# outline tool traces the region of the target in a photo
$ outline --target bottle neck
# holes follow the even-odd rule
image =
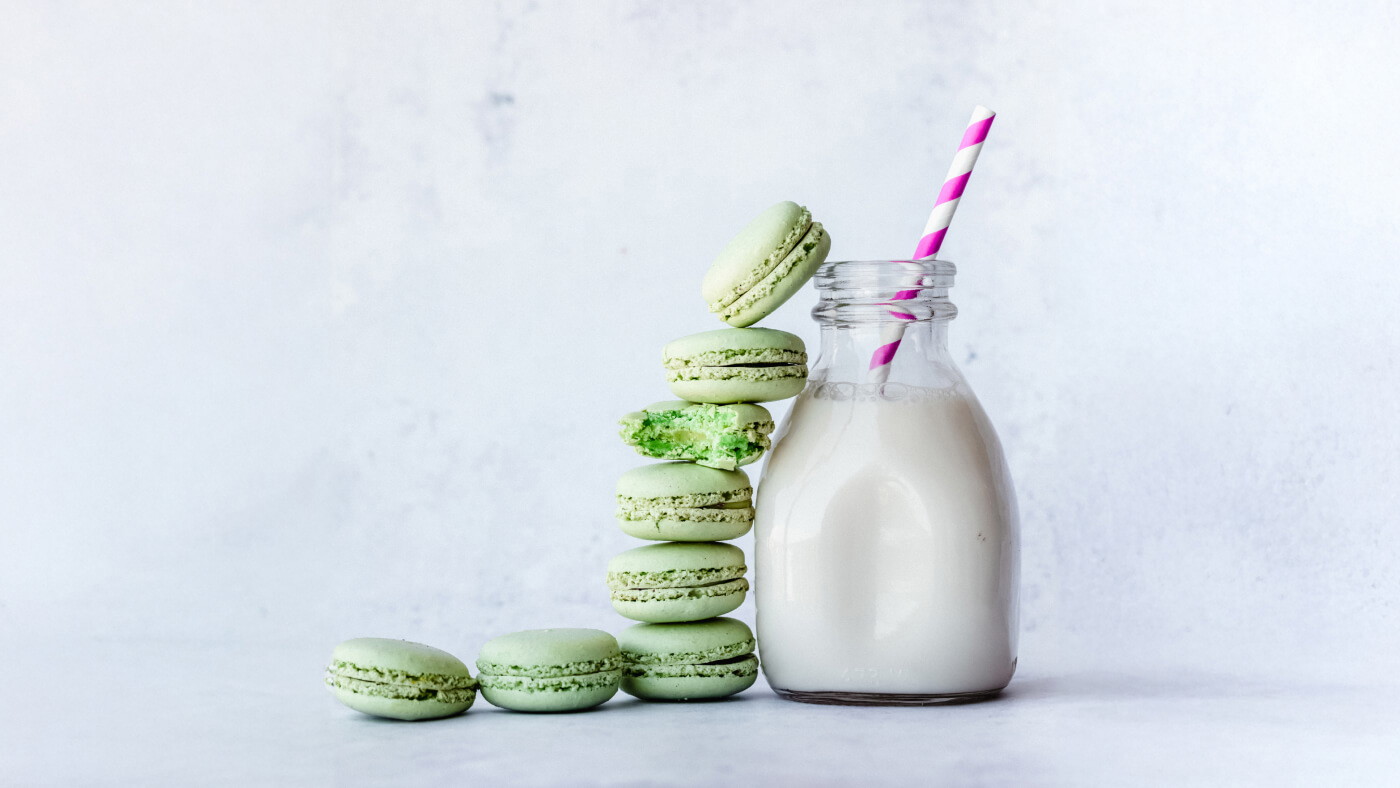
[[[948,325],[958,312],[947,296],[956,269],[947,261],[923,260],[919,261],[859,261],[826,263],[815,278],[821,298],[811,314],[821,325],[821,350],[811,365],[810,380],[815,384],[851,384],[868,393],[879,393],[882,384],[897,396],[899,386],[940,389],[963,384],[963,377],[948,352]]]
[[[884,382],[931,388],[944,388],[962,382],[962,376],[947,349],[948,320],[904,323],[880,322],[839,325],[824,325],[821,330],[821,346],[817,358],[812,362],[809,379],[814,382],[838,382],[858,384]],[[890,326],[900,326],[904,329],[883,382],[871,368],[872,358],[878,349],[889,344],[896,336]]]

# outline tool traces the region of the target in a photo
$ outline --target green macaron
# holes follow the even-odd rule
[[[325,677],[325,682],[341,702],[351,708],[369,715],[402,720],[417,720],[449,717],[466,711],[474,702],[477,684],[464,663],[451,654],[423,644],[401,640],[378,638],[356,638],[342,643],[334,649]]]
[[[756,461],[770,445],[770,435],[775,427],[771,414],[760,405],[744,404],[719,405],[681,401],[668,401],[653,404],[640,411],[627,414],[620,420],[622,440],[643,455],[659,459],[684,460],[715,468],[730,470]]]
[[[654,623],[697,621],[725,614],[741,606],[749,587],[743,551],[735,546],[721,543],[665,542],[632,549],[615,556],[608,565],[607,581],[614,609],[623,616],[635,620]]]
[[[609,700],[618,690],[622,662],[617,642],[612,635],[598,630],[561,628],[521,631],[497,637],[483,645],[477,660],[482,695],[493,705],[510,710],[530,712],[565,712],[591,708]]]
[[[672,393],[687,401],[719,404],[774,401],[796,396],[803,388],[807,375],[805,344],[801,338],[788,332],[763,328],[733,328],[703,332],[672,341],[663,348],[663,361]]]
[[[751,630],[743,622],[729,618],[714,618],[695,622],[634,625],[619,634],[618,638],[626,663],[623,669],[622,690],[636,697],[655,700],[687,700],[722,698],[741,692],[755,683],[760,665],[753,653],[756,643]]]
[[[702,294],[710,309],[731,326],[742,327],[752,325],[778,308],[808,281],[824,261],[830,249],[830,239],[820,223],[814,222],[807,208],[786,200],[771,206],[750,223],[721,251],[703,280]]]
[[[706,542],[734,539],[749,531],[753,523],[752,488],[749,478],[742,470],[722,470],[687,462],[664,462],[645,465],[628,471],[619,479],[616,489],[618,523],[624,532],[637,538],[660,541]]]

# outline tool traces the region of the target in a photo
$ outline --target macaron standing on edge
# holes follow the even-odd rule
[[[686,401],[719,404],[775,401],[797,396],[805,384],[808,370],[805,344],[801,338],[788,332],[764,328],[736,328],[708,331],[683,337],[667,344],[663,350],[663,360],[672,394]]]
[[[567,712],[591,708],[609,700],[618,690],[623,662],[616,639],[608,633],[592,629],[559,628],[521,631],[500,636],[482,646],[477,661],[481,691],[486,700],[497,707],[523,712]]]
[[[477,685],[466,665],[453,655],[427,645],[408,641],[382,638],[357,638],[343,642],[334,649],[325,677],[325,683],[343,704],[357,711],[374,716],[403,720],[422,720],[453,716],[467,710],[475,700]]]

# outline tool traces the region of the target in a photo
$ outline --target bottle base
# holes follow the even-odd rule
[[[928,706],[976,703],[992,699],[998,696],[1004,688],[982,691],[961,693],[921,694],[870,693],[830,691],[800,691],[772,688],[775,693],[784,699],[797,702],[826,705],[869,706]]]

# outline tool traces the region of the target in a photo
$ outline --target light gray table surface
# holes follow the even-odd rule
[[[736,699],[699,704],[647,704],[621,695],[594,712],[553,716],[504,713],[481,701],[463,717],[427,723],[399,723],[366,717],[339,706],[320,683],[321,655],[299,646],[104,641],[6,650],[7,679],[0,687],[5,758],[0,759],[0,783],[11,785],[742,785],[1394,785],[1400,782],[1400,691],[1368,680],[1326,682],[1156,668],[1088,668],[1027,662],[1002,699],[975,705],[911,709],[808,706],[779,700],[762,682]]]

